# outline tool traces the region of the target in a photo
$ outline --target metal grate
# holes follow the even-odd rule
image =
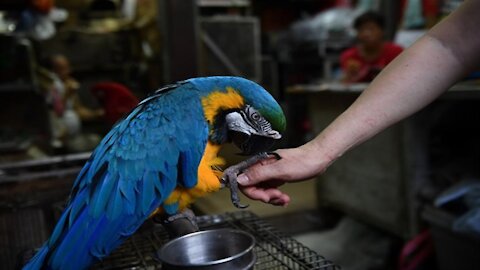
[[[15,269],[17,259],[20,259],[19,255],[35,246],[41,246],[43,242],[48,236],[48,228],[41,208],[29,208],[25,209],[20,209],[10,212],[4,212],[0,213],[0,269]]]
[[[219,215],[201,216],[196,219],[202,231],[203,230],[222,228],[229,228],[238,229],[251,233],[256,239],[255,251],[257,259],[254,269],[310,269],[335,270],[340,268],[292,238],[285,235],[249,211],[240,211]],[[159,249],[162,245],[168,241],[168,236],[161,226],[159,225],[152,228],[144,229],[132,237],[110,256],[100,263],[93,269],[161,269],[161,265],[154,257],[154,252]]]

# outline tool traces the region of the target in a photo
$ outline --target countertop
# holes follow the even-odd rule
[[[302,84],[294,85],[287,88],[287,93],[291,94],[326,93],[360,93],[369,86],[369,83],[356,83],[350,84],[338,82],[317,82],[319,83]],[[480,83],[476,81],[470,82],[462,82],[458,83],[453,86],[447,91],[449,95],[452,93],[459,94],[463,94],[474,95],[480,97]]]

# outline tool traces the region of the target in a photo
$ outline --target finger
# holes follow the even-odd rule
[[[267,158],[260,161],[259,163],[262,165],[266,165],[274,163],[278,161],[278,159],[277,159],[273,156],[268,158]]]
[[[265,189],[259,188],[255,186],[251,186],[247,187],[241,187],[241,191],[248,197],[255,200],[258,200],[275,205],[280,205],[284,206],[287,205],[290,201],[290,197],[286,194],[279,190],[275,188]]]
[[[251,167],[238,177],[237,180],[239,184],[245,186],[250,185],[254,185],[261,182],[277,178],[277,177],[281,171],[281,160],[265,165],[257,164]]]
[[[277,189],[269,189],[264,192],[269,196],[270,200],[267,202],[274,205],[284,206],[287,205],[290,201],[290,197],[286,194]]]
[[[266,189],[269,188],[277,188],[285,184],[285,182],[281,180],[270,180],[268,181],[267,181],[260,183],[256,185],[257,187]]]
[[[268,202],[270,199],[269,195],[262,189],[258,189],[257,187],[253,186],[250,186],[246,187],[240,187],[240,189],[245,195],[251,199],[256,200],[262,201],[266,203],[268,203]]]
[[[290,200],[290,198],[288,197],[286,198],[276,198],[269,201],[269,205],[270,204],[277,206],[287,206]]]

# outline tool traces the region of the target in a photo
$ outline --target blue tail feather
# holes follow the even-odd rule
[[[49,251],[49,249],[47,245],[44,245],[28,263],[21,269],[26,270],[38,270],[43,268],[45,259]]]

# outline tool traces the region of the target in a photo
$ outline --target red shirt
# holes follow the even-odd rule
[[[347,64],[352,61],[356,61],[359,65],[359,69],[357,75],[354,79],[350,80],[353,82],[362,82],[371,81],[378,73],[382,69],[389,63],[397,56],[401,53],[403,49],[399,46],[391,42],[385,42],[381,53],[376,59],[368,61],[369,60],[364,59],[357,47],[353,47],[345,51],[341,54],[340,61],[341,67],[344,72],[347,70]]]

